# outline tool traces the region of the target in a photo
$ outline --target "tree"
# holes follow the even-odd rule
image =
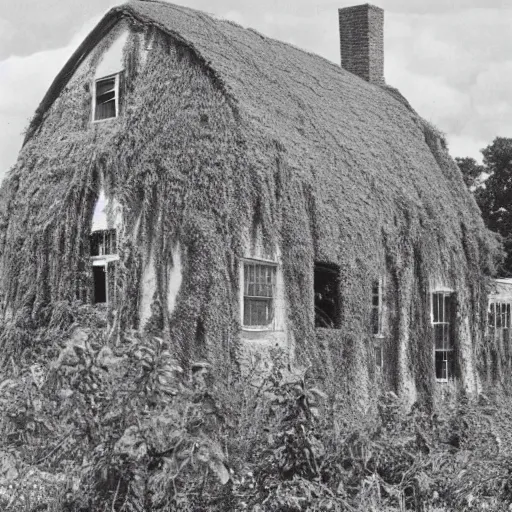
[[[461,158],[457,157],[455,159],[462,173],[464,181],[467,187],[472,191],[477,185],[477,181],[483,172],[486,172],[486,168],[482,165],[478,164],[474,158],[468,157]]]
[[[483,155],[483,165],[479,165],[473,158],[457,158],[456,160],[463,175],[465,183],[473,193],[482,213],[485,224],[491,230],[503,236],[503,242],[506,255],[499,270],[503,276],[512,276],[512,138],[497,137],[493,142],[481,151]],[[478,182],[478,178],[483,172],[489,175],[482,186]]]

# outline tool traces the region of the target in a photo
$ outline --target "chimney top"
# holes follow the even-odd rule
[[[343,68],[359,76],[370,83],[384,83],[384,11],[379,7],[369,4],[364,4],[338,9],[339,19],[341,62]]]

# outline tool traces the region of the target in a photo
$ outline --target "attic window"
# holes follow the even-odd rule
[[[242,326],[252,328],[263,328],[268,329],[272,324],[274,319],[275,299],[276,271],[277,264],[273,263],[256,260],[247,260],[243,262],[243,292],[242,315]]]
[[[95,81],[94,86],[93,117],[94,121],[99,121],[112,118],[117,117],[119,113],[119,73],[111,76],[99,79]]]
[[[340,307],[339,292],[339,284],[340,278],[338,266],[326,263],[315,263],[314,274],[314,295],[315,317],[315,327],[320,328],[328,328],[332,329],[339,328],[339,311]]]
[[[455,351],[453,331],[455,296],[453,292],[442,291],[432,293],[432,323],[434,331],[434,337],[435,349],[434,347],[436,381],[445,382],[455,377]]]

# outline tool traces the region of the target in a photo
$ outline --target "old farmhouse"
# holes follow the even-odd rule
[[[339,10],[341,66],[300,49],[198,11],[159,1],[132,1],[111,10],[81,44],[54,81],[32,119],[19,158],[2,187],[0,244],[4,320],[14,322],[29,318],[36,324],[51,322],[63,303],[77,301],[95,303],[108,310],[109,320],[118,336],[132,328],[163,331],[183,361],[206,359],[224,373],[242,364],[283,354],[289,365],[310,366],[320,375],[329,375],[347,392],[363,399],[377,386],[410,398],[427,397],[451,380],[470,392],[479,391],[491,374],[486,369],[498,353],[484,341],[488,280],[495,246],[441,134],[418,115],[397,90],[386,85],[383,74],[383,10],[368,4]],[[107,208],[102,221],[97,200],[104,195]]]

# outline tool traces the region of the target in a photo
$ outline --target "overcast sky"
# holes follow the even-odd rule
[[[480,150],[498,136],[512,137],[512,2],[508,0],[376,0],[372,2],[385,9],[385,75],[388,84],[398,87],[422,116],[436,125],[446,134],[452,155],[480,157]],[[114,0],[1,0],[3,4],[0,10],[0,178],[14,162],[22,142],[22,133],[52,80],[77,46],[110,7],[121,2]],[[182,5],[200,9],[256,29],[266,35],[289,42],[339,63],[339,44],[337,8],[362,3],[354,0],[194,0],[176,0]]]

